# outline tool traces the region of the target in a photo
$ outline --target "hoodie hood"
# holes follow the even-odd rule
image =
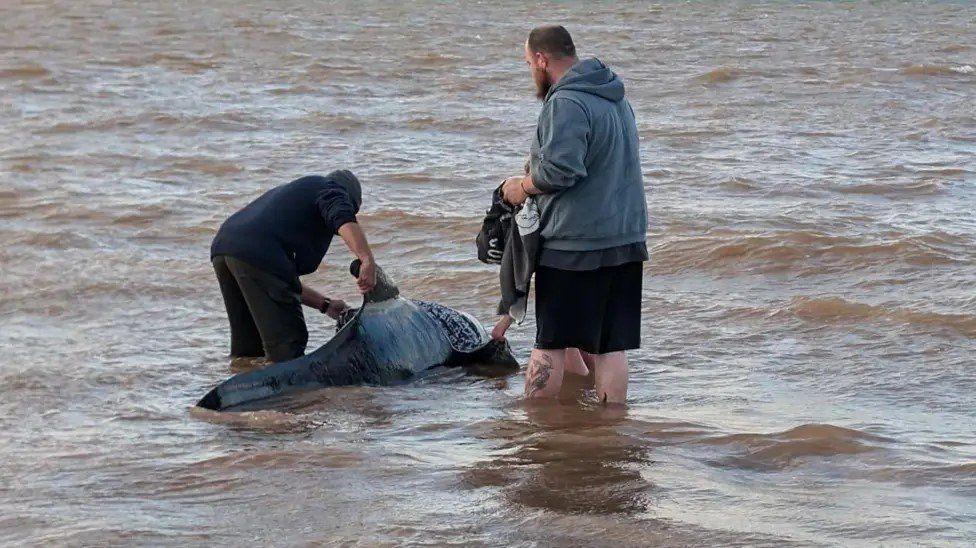
[[[570,90],[588,93],[615,102],[623,99],[625,92],[622,80],[600,60],[596,58],[589,58],[580,61],[573,65],[558,82],[554,84],[547,95],[546,101],[556,92],[562,90]]]
[[[361,186],[359,180],[354,174],[347,170],[338,170],[330,173],[327,177],[337,183],[345,189],[353,203],[355,209],[357,213],[360,209],[362,198]]]

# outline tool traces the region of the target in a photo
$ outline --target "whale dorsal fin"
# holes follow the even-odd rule
[[[376,284],[372,290],[364,296],[364,303],[375,303],[397,298],[400,294],[398,288],[386,274],[380,266],[376,265]],[[361,261],[357,259],[350,264],[350,272],[352,276],[358,278]]]

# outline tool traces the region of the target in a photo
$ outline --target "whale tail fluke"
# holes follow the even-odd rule
[[[217,388],[215,388],[210,391],[200,400],[195,404],[199,407],[211,410],[217,411],[221,410],[221,399]]]

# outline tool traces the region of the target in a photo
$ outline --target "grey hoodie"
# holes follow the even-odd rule
[[[593,251],[646,241],[647,211],[640,163],[638,136],[633,110],[624,96],[624,85],[618,77],[598,59],[590,58],[577,62],[549,91],[538,119],[537,130],[531,148],[530,171],[534,185],[545,194],[538,197],[540,207],[549,217],[541,233],[544,248],[567,251]]]

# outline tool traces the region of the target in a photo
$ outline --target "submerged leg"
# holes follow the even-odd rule
[[[261,357],[265,355],[261,337],[259,333],[240,287],[227,265],[225,257],[220,256],[213,258],[213,265],[218,281],[228,317],[231,334],[231,346],[230,353],[232,358],[245,357]]]
[[[598,398],[605,403],[622,404],[626,403],[628,381],[628,364],[625,351],[619,351],[603,354],[593,355],[595,378],[595,386]]]
[[[525,397],[530,398],[554,398],[558,396],[563,379],[566,353],[564,349],[552,350],[533,349],[526,372],[525,387]]]
[[[300,294],[286,282],[271,274],[260,270],[233,258],[227,256],[226,261],[238,284],[253,318],[263,344],[263,351],[270,362],[286,361],[303,355],[307,344],[308,334],[301,307]]]
[[[592,357],[588,354],[576,348],[567,348],[565,352],[566,365],[565,372],[583,376],[588,376],[590,372],[588,365],[592,365]]]

